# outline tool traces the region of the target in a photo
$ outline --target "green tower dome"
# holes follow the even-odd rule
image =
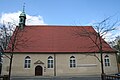
[[[20,17],[25,17],[26,19],[26,15],[25,12],[22,12],[20,15]]]

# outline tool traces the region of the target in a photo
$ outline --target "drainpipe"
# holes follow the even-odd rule
[[[56,53],[54,53],[54,76],[56,76]]]
[[[116,59],[117,63],[118,73],[120,72],[118,60],[117,61],[118,57],[117,52],[114,54],[116,55]]]

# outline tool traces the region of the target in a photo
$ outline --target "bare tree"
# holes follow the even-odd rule
[[[105,53],[103,50],[103,45],[104,47],[103,43],[107,43],[102,39],[106,37],[105,36],[108,32],[113,31],[116,29],[117,28],[115,28],[118,22],[119,21],[113,22],[115,23],[110,24],[110,18],[112,17],[109,17],[107,18],[102,21],[98,23],[97,23],[93,26],[96,31],[97,32],[93,31],[87,31],[82,25],[82,31],[77,30],[75,31],[75,35],[82,37],[81,36],[87,37],[92,41],[92,45],[93,44],[96,46],[91,46],[91,49],[93,47],[97,47],[99,51],[100,55],[100,59],[94,52],[94,55],[92,56],[94,56],[98,59],[101,64],[101,71],[102,71],[101,75],[101,79],[104,80],[103,74],[104,76],[105,72],[104,74],[103,60],[103,53]]]
[[[23,47],[27,47],[26,43],[28,40],[28,38],[23,38],[25,39],[22,38],[23,34],[23,33],[26,31],[22,29],[18,26],[8,23],[7,27],[6,25],[2,25],[1,29],[2,33],[0,35],[2,36],[0,36],[2,40],[1,41],[1,46],[2,46],[4,51],[5,51],[3,55],[5,55],[8,59],[9,57],[10,62],[9,67],[9,80],[10,80],[11,74],[12,63],[13,57],[15,51],[13,50],[19,50],[18,47],[19,46]]]
[[[114,41],[109,42],[110,45],[120,53],[120,36],[117,36]]]
[[[9,23],[5,25],[4,23],[0,25],[0,45],[2,49],[1,55],[0,58],[2,62],[2,55],[4,55],[8,58],[11,59],[11,57],[5,53],[4,52],[7,48],[7,46],[9,42],[11,35],[13,31],[13,29],[11,25]],[[1,67],[2,69],[2,65],[1,63]]]
[[[108,43],[113,47],[111,48],[114,48],[117,52],[118,50],[117,57],[117,61],[120,65],[120,36],[117,36],[115,40]]]

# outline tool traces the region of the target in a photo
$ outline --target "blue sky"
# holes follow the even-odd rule
[[[11,0],[0,0],[0,13],[4,13],[13,12],[22,11],[23,2],[24,3],[26,3],[26,7],[25,10],[27,14],[35,16],[39,15],[43,17],[45,23],[47,24],[51,24],[68,25],[76,25],[78,24],[83,25],[88,24],[95,21],[100,21],[109,16],[115,15],[114,18],[115,19],[120,19],[120,5],[119,7],[120,0]]]

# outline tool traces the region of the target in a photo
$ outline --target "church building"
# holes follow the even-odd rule
[[[20,14],[20,19],[19,26],[17,26],[10,41],[8,45],[8,49],[7,49],[5,54],[9,56],[10,53],[13,53],[13,58],[12,62],[11,75],[14,76],[68,76],[87,75],[100,75],[102,70],[101,69],[101,62],[100,64],[101,58],[100,49],[99,45],[100,45],[99,39],[95,36],[97,33],[92,26],[68,26],[48,25],[25,25],[26,15],[24,11]],[[104,72],[107,74],[113,74],[118,72],[118,70],[116,58],[116,51],[114,50],[101,38],[102,44],[102,50],[103,56],[102,54]],[[10,59],[5,56],[4,55],[3,61],[2,74],[4,75],[8,75],[9,71],[10,63]],[[89,33],[93,33],[94,34],[89,34]]]

